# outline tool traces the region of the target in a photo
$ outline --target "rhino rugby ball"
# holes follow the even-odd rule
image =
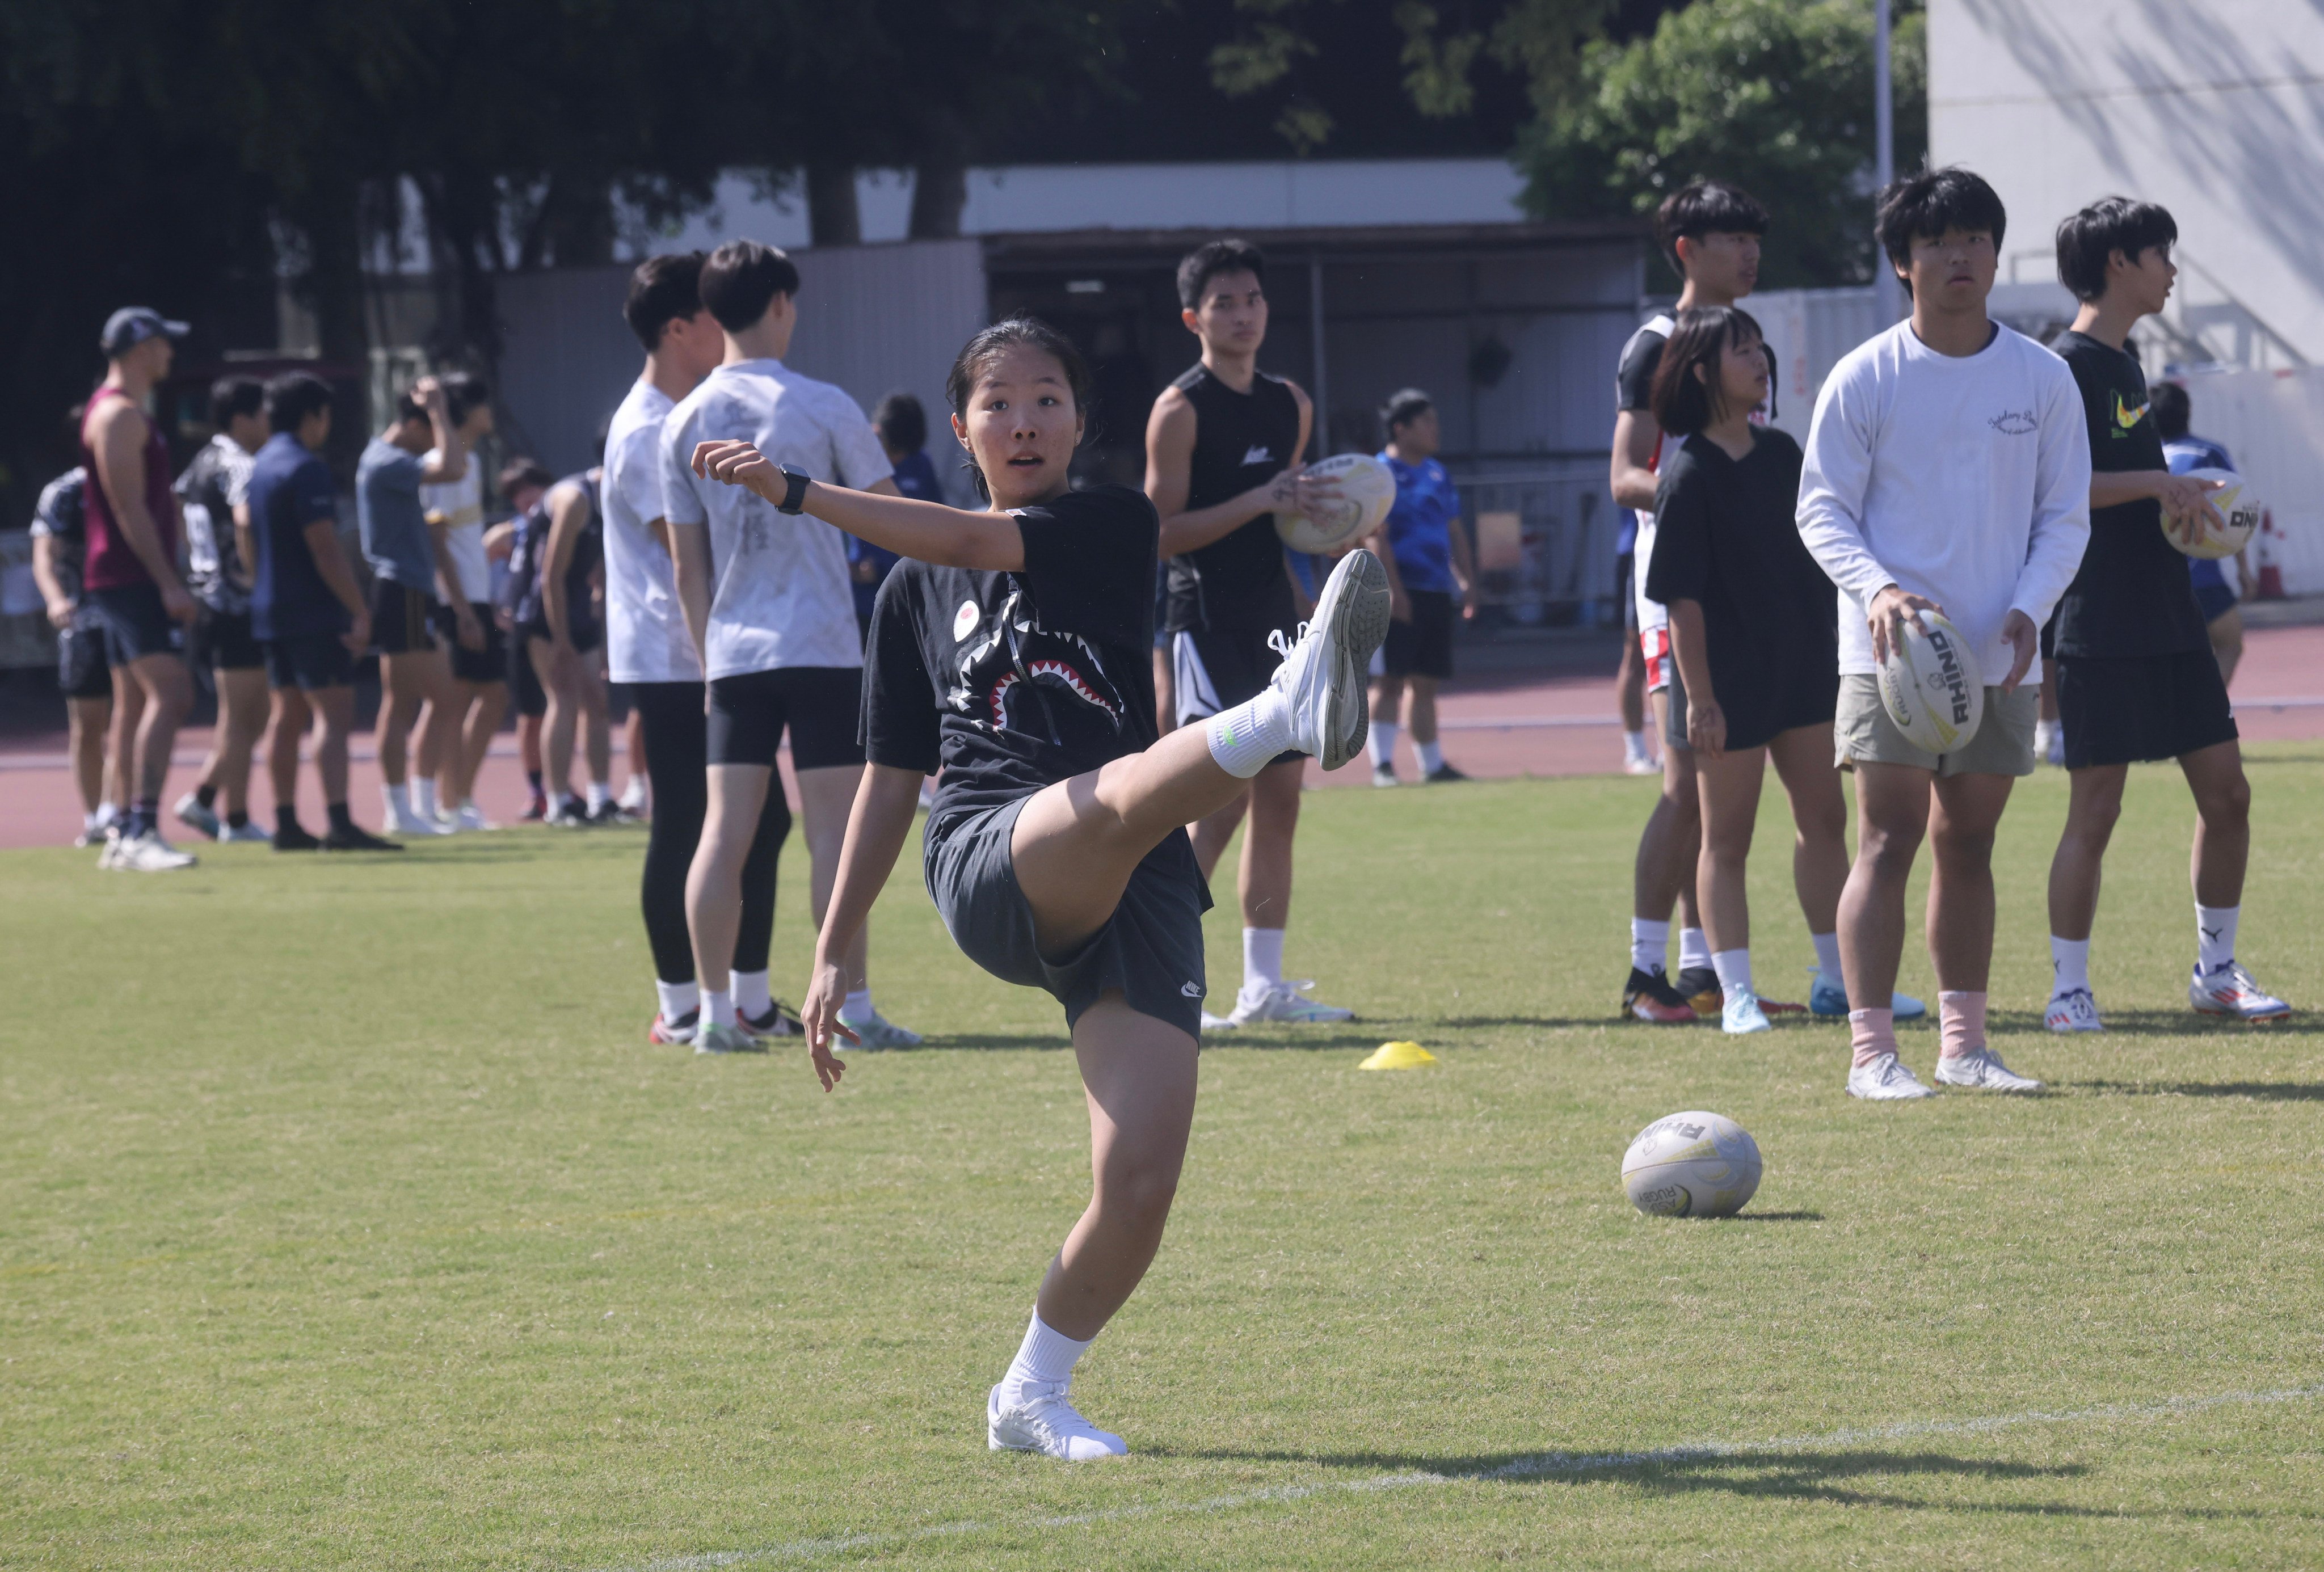
[[[1762,1174],[1762,1159],[1754,1139],[1735,1121],[1711,1112],[1678,1113],[1651,1123],[1634,1139],[1622,1162],[1625,1193],[1640,1211],[1655,1216],[1713,1217],[1734,1215],[1754,1196]]]
[[[1893,639],[1877,671],[1880,695],[1888,717],[1913,746],[1940,755],[1955,751],[1975,737],[1982,719],[1983,683],[1973,655],[1960,630],[1938,611],[1924,611],[1904,621],[1903,639]]]

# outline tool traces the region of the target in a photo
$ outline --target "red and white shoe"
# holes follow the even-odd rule
[[[736,1024],[743,1032],[755,1039],[763,1040],[803,1034],[803,1025],[795,1011],[779,1000],[772,1000],[768,1010],[756,1017],[738,1012]]]
[[[1686,998],[1676,991],[1661,970],[1646,971],[1633,966],[1622,994],[1621,1013],[1626,1017],[1654,1024],[1691,1024],[1699,1018]]]
[[[2285,1001],[2267,994],[2240,964],[2231,960],[2208,973],[2193,972],[2188,991],[2190,1004],[2198,1013],[2237,1017],[2253,1024],[2267,1024],[2287,1018],[2292,1009]]]
[[[658,1012],[649,1031],[649,1042],[655,1044],[676,1045],[691,1045],[695,1039],[700,1019],[698,1011],[690,1013],[673,1022]]]

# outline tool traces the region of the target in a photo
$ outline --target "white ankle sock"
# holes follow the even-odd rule
[[[1709,969],[1713,967],[1713,958],[1705,931],[1700,927],[1684,927],[1680,931],[1680,970]]]
[[[700,991],[696,982],[667,983],[657,980],[655,984],[660,1014],[665,1022],[676,1022],[698,1011],[700,1007]]]
[[[1217,713],[1203,722],[1210,754],[1222,768],[1237,778],[1252,778],[1279,754],[1294,749],[1292,709],[1287,697],[1271,686],[1250,701]]]
[[[1844,991],[1845,987],[1840,945],[1836,933],[1810,935],[1818,961],[1818,980],[1832,988]]]
[[[730,1026],[737,1025],[736,1006],[732,991],[704,989],[701,994],[701,1005],[706,1024]]]
[[[609,784],[604,781],[593,780],[587,786],[587,804],[593,813],[604,807],[611,798]]]
[[[1414,749],[1424,775],[1432,774],[1443,765],[1443,761],[1440,740],[1424,742],[1415,740]]]
[[[94,815],[94,823],[98,827],[107,826],[118,821],[122,816],[119,804],[110,801],[100,801]]]
[[[1286,930],[1246,927],[1242,931],[1244,963],[1244,990],[1254,991],[1279,983],[1282,979],[1282,956],[1286,935]]]
[[[1634,918],[1630,922],[1632,960],[1634,969],[1649,973],[1665,970],[1667,961],[1670,922]]]
[[[1001,1401],[1004,1407],[1022,1401],[1028,1388],[1047,1388],[1061,1394],[1069,1389],[1074,1367],[1093,1341],[1076,1341],[1047,1326],[1035,1310],[1019,1349],[1001,1383]]]
[[[1376,721],[1370,722],[1368,748],[1371,762],[1376,768],[1392,766],[1398,727],[1397,722]]]
[[[1731,1000],[1741,991],[1749,991],[1753,985],[1749,951],[1747,947],[1714,952],[1711,960],[1725,997]]]
[[[410,813],[409,788],[403,784],[383,784],[383,796],[391,815],[400,817]]]
[[[2069,941],[2052,934],[2050,940],[2053,966],[2053,997],[2078,988],[2087,990],[2089,987],[2088,962],[2090,941]]]
[[[868,1021],[873,1013],[872,990],[867,987],[860,990],[853,990],[846,994],[840,1010],[841,1018],[852,1022]]]
[[[641,808],[647,801],[646,777],[633,772],[629,777],[624,789],[619,800],[621,807],[633,811]]]
[[[414,809],[422,818],[432,819],[438,815],[438,783],[431,779],[423,778],[412,784],[412,802]]]
[[[771,1007],[768,970],[753,972],[731,971],[730,988],[735,1009],[739,1014],[755,1018],[763,1016]]]
[[[1628,731],[1624,733],[1626,760],[1645,761],[1649,758],[1646,747],[1646,733],[1642,731]]]
[[[2234,960],[2239,919],[2240,906],[2206,907],[2200,905],[2196,906],[2199,943],[2199,965],[2205,975]]]

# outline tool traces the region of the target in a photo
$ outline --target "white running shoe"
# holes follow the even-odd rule
[[[115,870],[123,841],[123,835],[118,823],[109,823],[102,828],[100,852],[97,866],[99,870]]]
[[[840,1023],[857,1034],[860,1042],[851,1044],[844,1038],[835,1038],[832,1045],[838,1049],[858,1048],[869,1051],[900,1050],[919,1046],[924,1040],[920,1034],[890,1022],[875,1010],[867,1017],[856,1020],[843,1013],[838,1017]]]
[[[1313,619],[1300,625],[1296,641],[1286,640],[1279,628],[1269,634],[1269,647],[1283,658],[1269,681],[1291,703],[1294,749],[1315,756],[1327,772],[1341,768],[1363,751],[1369,731],[1369,666],[1390,622],[1390,600],[1385,567],[1370,551],[1360,547],[1340,559],[1316,599]]]
[[[1934,1089],[1923,1084],[1895,1053],[1886,1053],[1867,1064],[1851,1066],[1846,1085],[1850,1096],[1869,1100],[1905,1100],[1936,1096]]]
[[[1393,788],[1400,784],[1392,765],[1377,764],[1373,766],[1371,782],[1376,788]]]
[[[2045,1009],[2045,1026],[2053,1033],[2101,1032],[2104,1028],[2092,992],[2085,988],[2076,988],[2054,994]]]
[[[698,1025],[692,1039],[696,1053],[701,1054],[763,1053],[769,1052],[765,1040],[738,1026],[705,1022]]]
[[[410,837],[428,837],[449,833],[436,819],[422,815],[411,808],[386,801],[383,813],[385,834]]]
[[[1724,999],[1722,1006],[1722,1029],[1729,1034],[1750,1034],[1770,1031],[1772,1027],[1756,994],[1746,988],[1733,997]]]
[[[1636,777],[1641,777],[1662,774],[1661,762],[1650,757],[1633,755],[1626,757],[1623,767],[1626,774]]]
[[[195,867],[198,860],[193,854],[174,850],[156,831],[149,831],[134,838],[121,837],[108,842],[109,863],[100,860],[100,867],[120,871],[157,872],[175,870]]]
[[[1248,986],[1238,992],[1234,1007],[1227,1016],[1217,1020],[1217,1029],[1231,1029],[1259,1023],[1322,1024],[1354,1020],[1354,1012],[1305,997],[1305,992],[1315,986],[1312,979],[1283,980],[1253,988]],[[1204,1016],[1206,1029],[1213,1017]]]
[[[174,806],[173,814],[180,822],[207,838],[216,841],[220,839],[221,822],[215,811],[203,805],[196,794],[189,792],[181,796]]]
[[[239,826],[228,824],[222,826],[218,838],[221,842],[241,842],[272,844],[272,836],[254,823],[246,820]]]
[[[1962,1055],[1941,1057],[1935,1073],[1936,1081],[1945,1085],[2010,1092],[2039,1090],[2043,1083],[2011,1071],[1989,1046],[1981,1046]]]
[[[486,818],[473,801],[461,804],[449,820],[454,831],[460,832],[488,832],[499,829],[499,824]]]
[[[1069,1402],[1062,1387],[1053,1392],[1028,1391],[1020,1400],[1004,1411],[1001,1404],[1001,1387],[996,1384],[988,1394],[988,1449],[1026,1450],[1072,1462],[1102,1460],[1127,1456],[1128,1448],[1121,1437],[1096,1429]]]
[[[2207,974],[2196,973],[2190,978],[2189,996],[2191,1006],[2198,1013],[2235,1016],[2252,1023],[2269,1023],[2287,1017],[2292,1011],[2287,1002],[2267,994],[2240,964],[2231,960]]]

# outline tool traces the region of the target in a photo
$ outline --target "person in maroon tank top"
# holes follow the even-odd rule
[[[110,837],[98,866],[111,870],[161,871],[193,866],[195,859],[169,846],[158,829],[159,807],[179,726],[190,705],[193,687],[185,655],[186,634],[199,608],[178,569],[180,527],[165,437],[143,406],[170,370],[176,341],[189,330],[148,308],[132,307],[113,313],[99,341],[109,363],[104,382],[89,400],[80,427],[81,459],[91,482],[86,492],[86,598],[102,622],[115,670],[116,724],[129,729],[129,808],[117,836]]]

